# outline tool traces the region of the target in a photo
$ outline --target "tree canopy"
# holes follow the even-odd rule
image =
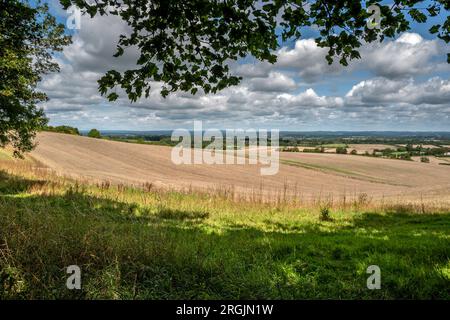
[[[101,138],[101,134],[98,130],[94,128],[95,129],[91,129],[88,133],[88,137],[93,138]]]
[[[350,60],[360,58],[359,48],[365,43],[380,41],[410,29],[412,21],[423,23],[442,12],[450,10],[450,0],[425,1],[421,0],[396,0],[388,5],[379,0],[364,1],[348,0],[325,1],[321,0],[225,0],[102,0],[97,1],[75,0],[59,0],[66,8],[75,4],[90,16],[109,14],[120,16],[132,29],[132,33],[119,35],[116,56],[120,56],[132,46],[141,50],[136,69],[124,71],[110,70],[99,81],[99,90],[111,100],[118,99],[117,88],[122,88],[132,102],[143,96],[149,96],[152,80],[164,83],[161,93],[164,97],[178,90],[196,93],[200,88],[206,93],[214,93],[229,86],[238,84],[241,79],[230,72],[229,62],[243,57],[252,56],[259,60],[274,63],[276,59],[276,52],[281,40],[300,39],[304,27],[315,26],[321,35],[316,40],[319,46],[329,48],[327,59],[330,64],[337,58],[342,65],[347,65]],[[447,43],[450,39],[450,20],[448,15],[446,21],[432,26],[429,31]],[[370,28],[367,23],[372,14],[366,10],[372,3],[380,6],[381,22],[378,28]],[[450,53],[447,58],[450,64]]]
[[[78,129],[79,128],[63,125],[61,126],[55,126],[57,127],[49,126],[45,126],[43,129],[44,131],[62,133],[74,135],[81,135]]]
[[[44,92],[39,92],[36,87],[42,75],[59,70],[58,65],[53,59],[52,53],[62,50],[63,46],[70,42],[70,38],[64,35],[64,26],[57,24],[55,18],[49,14],[47,5],[39,3],[33,7],[26,2],[17,0],[0,0],[0,148],[11,143],[17,156],[33,148],[33,138],[37,129],[45,125],[47,121],[43,111],[37,107],[38,102],[46,101],[47,97]]]

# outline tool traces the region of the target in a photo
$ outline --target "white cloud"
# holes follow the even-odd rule
[[[270,72],[268,76],[264,78],[254,78],[249,81],[251,90],[255,91],[278,92],[284,92],[289,91],[297,87],[296,82],[291,78],[279,72]]]
[[[284,68],[288,68],[292,70],[296,70],[305,82],[313,82],[324,75],[335,74],[342,71],[343,67],[337,63],[330,65],[327,62],[325,58],[327,54],[328,49],[318,47],[314,39],[297,40],[293,49],[289,49],[285,47],[279,50],[277,54],[278,58],[276,65],[276,67]]]
[[[271,69],[282,68],[297,72],[304,82],[312,83],[330,76],[344,76],[348,73],[362,70],[370,72],[375,75],[393,79],[422,74],[427,74],[437,70],[445,70],[449,72],[450,68],[447,64],[441,63],[436,63],[433,59],[439,58],[444,61],[446,49],[439,40],[425,40],[419,34],[413,33],[403,33],[399,38],[393,41],[387,40],[381,43],[374,43],[363,45],[360,51],[361,59],[350,61],[348,68],[341,65],[336,61],[330,66],[325,58],[329,49],[318,47],[314,39],[304,39],[296,41],[294,48],[290,49],[285,47],[278,51],[278,61]]]
[[[138,50],[133,47],[126,50],[123,56],[116,58],[112,56],[116,53],[118,40],[121,34],[129,34],[132,30],[118,17],[113,15],[103,16],[97,16],[93,19],[86,15],[82,15],[80,29],[72,36],[73,43],[65,49],[63,53],[66,60],[78,71],[93,71],[104,72],[111,69],[120,70],[124,70],[136,67],[136,62],[139,56]]]
[[[338,107],[343,105],[343,99],[338,97],[334,97],[318,96],[316,92],[311,88],[307,89],[307,90],[296,95],[286,94],[282,94],[278,96],[283,106],[298,107],[309,107],[307,108],[316,107],[328,107],[326,108],[334,107]]]
[[[377,78],[363,81],[352,87],[352,89],[347,93],[346,98],[349,103],[362,105],[373,104],[393,104],[397,103],[417,105],[427,104],[432,105],[441,105],[450,103],[450,81],[442,79],[438,77],[434,77],[423,83],[416,83],[413,79],[391,80],[384,78]]]
[[[360,64],[359,68],[366,67],[376,75],[392,79],[406,77],[414,75],[430,73],[436,69],[436,64],[431,61],[436,56],[444,57],[444,52],[440,46],[438,40],[425,40],[420,35],[413,33],[403,33],[397,40],[388,42],[372,44],[364,48],[362,53],[363,59]]]

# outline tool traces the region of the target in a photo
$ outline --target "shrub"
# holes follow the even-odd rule
[[[424,163],[430,163],[430,159],[427,157],[423,157],[425,156],[421,157],[421,162]]]
[[[333,220],[330,215],[330,209],[328,205],[326,206],[322,206],[320,209],[320,215],[319,219],[322,221],[331,221]]]
[[[336,150],[336,154],[347,154],[348,151],[347,150],[345,147],[337,147]]]
[[[101,138],[101,136],[100,132],[96,129],[91,129],[88,134],[88,137],[95,138]]]
[[[311,148],[307,148],[303,149],[303,152],[308,153],[323,153],[325,152],[325,148],[323,147],[317,147],[313,149]]]
[[[281,152],[300,152],[300,149],[297,147],[283,147],[281,150]]]
[[[78,129],[79,128],[62,125],[63,126],[58,126],[54,127],[50,126],[46,126],[43,130],[45,131],[62,133],[76,135],[81,135]]]

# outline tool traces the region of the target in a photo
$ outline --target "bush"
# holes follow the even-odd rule
[[[283,147],[281,150],[281,152],[300,152],[300,149],[297,147]]]
[[[63,125],[64,126],[58,126],[54,127],[50,126],[46,126],[43,130],[45,131],[62,133],[76,135],[80,135],[78,128],[74,127],[67,126]]]
[[[88,134],[88,137],[95,138],[101,138],[101,136],[100,132],[96,129],[91,129]]]
[[[425,156],[421,157],[421,162],[424,163],[430,163],[430,159],[427,157],[423,157]]]
[[[313,149],[309,148],[307,148],[303,149],[303,152],[308,153],[323,153],[325,152],[325,148],[323,147],[317,147]]]
[[[333,220],[330,215],[330,210],[328,206],[324,206],[320,208],[320,215],[319,219],[322,221],[331,221]]]
[[[346,148],[342,147],[337,147],[336,150],[336,154],[347,154],[347,152],[348,152]]]

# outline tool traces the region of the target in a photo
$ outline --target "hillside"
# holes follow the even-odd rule
[[[357,197],[364,193],[371,197],[414,200],[436,200],[448,202],[450,191],[450,167],[415,162],[345,155],[327,154],[281,153],[281,161],[279,173],[273,176],[261,176],[258,165],[176,165],[170,160],[170,147],[134,144],[95,139],[78,136],[45,132],[38,135],[39,146],[32,152],[31,156],[60,174],[75,177],[81,177],[96,181],[109,181],[113,183],[140,185],[145,183],[172,189],[227,190],[241,197],[258,194],[267,199],[274,199],[283,196],[306,200],[327,197],[339,198],[346,197]]]
[[[55,176],[30,161],[21,162],[5,157],[0,160],[0,299],[450,299],[450,217],[448,209],[438,210],[428,207],[400,204],[379,206],[358,202],[346,202],[330,206],[326,201],[309,207],[291,202],[272,204],[230,200],[219,195],[142,190],[104,184],[98,186]],[[81,290],[68,290],[65,285],[68,277],[66,270],[69,265],[78,265],[82,273]],[[367,289],[367,267],[376,264],[381,270],[381,290]]]

